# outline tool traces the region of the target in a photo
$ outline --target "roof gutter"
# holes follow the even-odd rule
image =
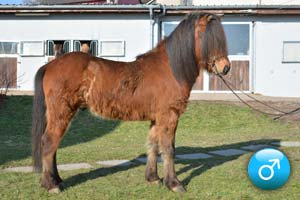
[[[140,10],[144,9],[145,10],[150,8],[151,7],[159,9],[161,7],[158,5],[143,5],[145,4],[137,5],[113,5],[107,4],[109,5],[0,5],[0,10],[82,10],[80,9],[89,10],[100,10],[98,9],[104,10],[108,10],[125,9],[136,10]]]
[[[150,7],[158,9],[163,5],[160,4],[153,4],[147,5],[147,4],[125,5],[103,4],[99,4],[101,5],[0,5],[0,9],[3,10],[5,9],[22,10],[28,9],[33,10],[61,10],[68,9],[72,10],[83,9],[93,10],[102,9],[130,9],[134,10],[145,9],[149,9]],[[207,10],[228,9],[234,9],[238,10],[249,9],[300,9],[300,5],[214,5],[212,6],[208,5],[194,6],[186,6],[182,5],[176,6],[168,5],[164,5],[168,10],[181,10],[185,9],[190,10],[194,10],[203,9]]]
[[[205,12],[218,14],[223,15],[230,15],[238,14],[247,15],[300,15],[300,5],[242,5],[230,6],[226,5],[216,6],[164,6],[162,11],[161,5],[157,4],[153,4],[149,5],[141,4],[143,5],[50,5],[32,5],[28,6],[20,5],[0,5],[0,13],[44,13],[42,12],[51,13],[147,13],[151,12],[154,13],[159,13],[163,15],[168,14],[168,15],[177,14],[186,14],[192,12]]]

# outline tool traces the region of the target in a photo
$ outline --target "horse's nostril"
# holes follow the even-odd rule
[[[223,70],[223,74],[225,74],[225,75],[230,71],[230,67],[227,65],[226,65]]]

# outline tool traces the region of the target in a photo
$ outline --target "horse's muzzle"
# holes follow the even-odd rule
[[[226,75],[230,70],[230,68],[227,64],[224,68],[222,73],[224,74],[222,75]]]

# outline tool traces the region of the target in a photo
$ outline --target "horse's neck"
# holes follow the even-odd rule
[[[166,50],[166,44],[165,40],[163,40],[153,49],[146,53],[142,55],[137,57],[137,61],[133,62],[140,66],[145,66],[149,65],[149,60],[154,61],[154,63],[158,63],[157,65],[167,70],[164,70],[170,74],[170,76],[173,76],[175,81],[179,84],[182,92],[186,98],[189,98],[190,92],[192,88],[193,85],[191,85],[189,80],[183,80],[182,82],[178,82],[172,71],[169,59],[169,57]],[[196,77],[194,81],[195,82],[197,77]]]

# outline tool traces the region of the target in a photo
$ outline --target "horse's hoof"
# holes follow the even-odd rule
[[[57,187],[50,189],[47,191],[52,194],[57,194],[61,192],[61,190]]]
[[[147,182],[151,185],[161,185],[162,183],[160,179],[156,180],[149,182],[151,181]]]
[[[177,185],[179,186],[176,186],[170,189],[174,192],[177,193],[185,193],[186,192],[185,188],[181,185]]]

